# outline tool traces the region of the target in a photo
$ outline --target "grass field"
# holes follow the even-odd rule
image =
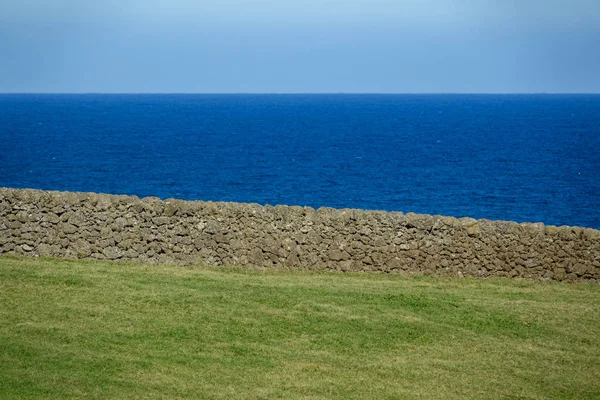
[[[154,266],[117,263],[0,257],[0,399],[64,398],[333,399],[600,399],[600,285],[498,279],[488,280],[251,270],[228,268]]]

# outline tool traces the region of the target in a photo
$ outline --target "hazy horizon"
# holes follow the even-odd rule
[[[557,95],[600,95],[600,92],[35,92],[0,92],[0,94],[7,95],[33,95],[37,94],[48,95],[416,95],[446,95],[450,96],[455,95],[548,95],[552,96]]]

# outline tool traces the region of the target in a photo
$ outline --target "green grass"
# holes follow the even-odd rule
[[[119,263],[0,257],[0,399],[72,398],[325,399],[600,399],[600,285],[498,279],[488,280],[251,270],[226,268],[155,266]]]

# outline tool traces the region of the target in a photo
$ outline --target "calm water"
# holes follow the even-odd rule
[[[470,217],[575,225],[600,228],[600,95],[0,95],[0,186],[158,196],[192,199],[394,210]]]

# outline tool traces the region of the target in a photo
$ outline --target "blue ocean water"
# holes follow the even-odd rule
[[[183,198],[190,199],[391,210],[481,218],[564,224],[600,228],[600,95],[97,95],[5,95],[0,95],[0,186]]]

